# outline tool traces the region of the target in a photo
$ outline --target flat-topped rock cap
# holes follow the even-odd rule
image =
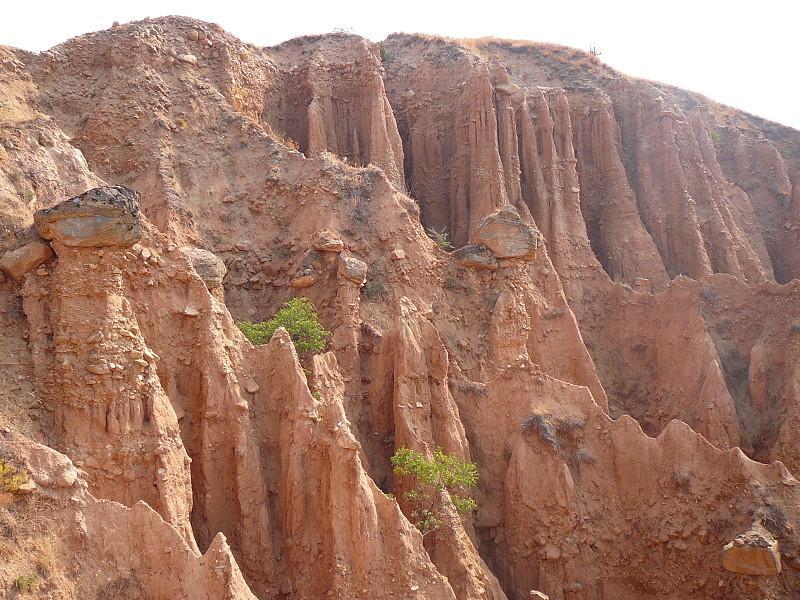
[[[486,216],[477,226],[474,233],[474,243],[488,248],[498,258],[521,258],[530,260],[534,258],[536,250],[542,245],[542,237],[536,228],[523,221],[516,208],[510,205],[506,205]]]
[[[40,236],[48,240],[54,240],[66,246],[79,247],[131,246],[142,238],[142,228],[139,212],[139,194],[133,190],[122,186],[104,186],[92,189],[80,195],[64,201],[50,208],[38,211],[34,216],[34,224]]]
[[[348,280],[361,285],[365,282],[368,269],[367,264],[357,258],[340,253],[337,274],[340,279]]]
[[[219,287],[223,284],[224,277],[227,273],[227,268],[224,262],[217,256],[211,252],[204,249],[186,246],[181,249],[189,258],[196,272],[204,282],[209,290]]]

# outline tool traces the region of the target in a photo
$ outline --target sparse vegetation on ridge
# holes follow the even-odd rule
[[[27,482],[28,478],[27,472],[21,469],[18,469],[0,458],[0,492],[11,493],[16,492],[23,484]]]
[[[62,562],[59,546],[59,522],[53,519],[52,502],[36,494],[27,494],[11,505],[0,508],[0,597],[21,598],[76,598],[74,585]]]
[[[441,230],[437,230],[434,228],[428,228],[426,231],[427,235],[436,243],[439,248],[446,251],[450,250],[454,247],[450,241],[448,233],[446,228],[442,228]]]

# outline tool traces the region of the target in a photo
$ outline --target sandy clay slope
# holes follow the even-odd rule
[[[30,473],[24,489],[0,496],[0,596],[89,599],[368,599],[527,600],[533,591],[555,600],[792,599],[800,594],[800,364],[800,133],[669,86],[625,77],[581,51],[541,44],[397,34],[378,44],[345,33],[292,40],[270,49],[251,46],[209,23],[168,16],[77,37],[38,55],[0,46],[0,459]],[[437,447],[478,464],[477,509],[457,524],[423,537],[415,527],[388,458],[401,446],[428,453]],[[288,298],[309,297],[331,335],[324,354],[299,356],[285,330],[255,348],[236,327],[236,320],[268,320]],[[425,229],[445,230],[454,248],[440,249]]]

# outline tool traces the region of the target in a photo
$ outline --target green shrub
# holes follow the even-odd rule
[[[17,577],[14,582],[14,585],[17,590],[22,593],[35,591],[37,587],[38,583],[38,577],[34,574],[30,574]]]
[[[12,493],[18,490],[23,484],[27,482],[28,478],[26,471],[18,469],[9,464],[0,458],[0,492]]]
[[[254,323],[249,321],[237,322],[238,326],[249,340],[255,345],[260,345],[268,342],[276,330],[281,327],[286,329],[295,345],[298,352],[303,353],[308,351],[321,352],[325,348],[326,340],[331,334],[321,326],[313,304],[308,299],[297,297],[286,302],[273,318],[265,322]]]
[[[442,527],[453,526],[453,523],[448,523],[448,514],[442,502],[442,492],[447,491],[451,502],[458,514],[464,514],[477,508],[476,502],[466,493],[467,488],[476,486],[478,478],[477,466],[473,463],[445,453],[438,447],[430,458],[421,453],[405,448],[399,448],[391,458],[395,474],[414,478],[414,487],[403,495],[412,506],[411,519],[423,536]]]
[[[453,246],[449,240],[448,233],[445,227],[440,230],[437,230],[433,228],[430,228],[426,230],[427,235],[435,242],[440,249],[444,250],[448,250],[453,249]]]

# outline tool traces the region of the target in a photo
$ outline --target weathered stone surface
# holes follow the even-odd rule
[[[290,286],[297,289],[300,289],[312,286],[316,281],[316,277],[313,275],[299,275],[290,281]]]
[[[3,443],[13,446],[13,450],[9,453],[22,464],[29,478],[28,482],[32,482],[42,490],[68,488],[74,485],[79,477],[78,471],[70,459],[64,455],[50,448],[30,441],[19,434],[6,435]]]
[[[338,272],[338,277],[351,281],[360,285],[365,282],[368,269],[367,264],[360,260],[354,257],[341,254],[339,259]]]
[[[336,233],[328,230],[326,230],[319,233],[315,241],[314,246],[315,250],[322,252],[326,252],[339,253],[343,251],[344,247],[344,243]]]
[[[497,258],[519,258],[532,259],[536,251],[542,244],[541,234],[532,226],[522,221],[518,211],[513,206],[507,205],[493,212],[483,219],[475,229],[474,242],[485,246],[490,249]]]
[[[498,260],[488,252],[485,247],[469,244],[451,253],[458,263],[464,266],[477,269],[494,270],[498,269]]]
[[[778,575],[781,570],[781,560],[778,542],[772,536],[764,527],[755,523],[749,530],[741,534],[723,547],[723,565],[726,570],[736,573],[748,575]]]
[[[371,164],[379,166],[398,189],[404,188],[404,160],[403,147],[391,105],[386,97],[382,75],[383,69],[372,44],[360,39],[357,43],[321,43],[302,56],[300,63],[287,74],[286,83],[305,110],[300,113],[289,103],[267,103],[265,116],[271,123],[286,122],[285,133],[291,138],[299,142],[307,156],[317,156],[327,150],[339,156],[346,156],[352,164],[364,166]]]
[[[205,249],[190,247],[185,247],[181,250],[189,257],[193,267],[197,273],[204,282],[209,290],[217,288],[221,286],[227,271],[225,264],[217,255]]]
[[[121,186],[95,188],[75,197],[60,203],[51,208],[38,211],[33,218],[37,230],[44,239],[57,241],[63,245],[77,247],[130,246],[141,239],[142,229],[139,213],[139,196],[137,192]]]
[[[19,279],[26,273],[34,269],[53,256],[53,252],[49,244],[34,241],[24,245],[19,248],[6,252],[0,259],[0,269],[8,274],[15,279]]]

